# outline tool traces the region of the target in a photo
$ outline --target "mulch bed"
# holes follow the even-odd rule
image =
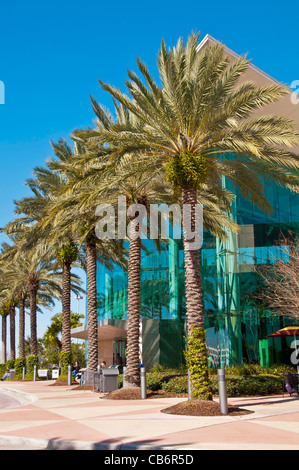
[[[138,386],[133,388],[127,388],[119,389],[115,391],[108,393],[104,398],[119,400],[136,400],[141,399],[141,390]],[[153,399],[154,398],[177,398],[186,397],[188,394],[179,394],[175,393],[165,392],[163,390],[159,390],[155,391],[147,390],[147,398]]]
[[[183,415],[192,416],[224,416],[220,409],[219,403],[213,401],[205,400],[187,400],[187,401],[176,404],[165,409],[160,411],[169,414]],[[245,409],[236,407],[228,404],[228,415],[232,416],[236,416],[250,414],[254,412]]]
[[[220,410],[220,406],[217,402],[205,400],[186,400],[186,401],[176,404],[161,410],[162,413],[171,414],[193,416],[223,416],[223,414]],[[137,387],[132,388],[123,388],[109,393],[104,396],[105,399],[118,400],[141,400],[141,389]],[[164,398],[187,398],[187,394],[181,394],[166,392],[162,390],[154,391],[147,390],[147,399]],[[254,412],[228,404],[228,416],[236,416],[250,414]],[[72,390],[93,390],[93,385],[80,385],[72,383]],[[69,385],[64,381],[57,381],[52,385]]]
[[[223,416],[223,414],[220,410],[220,406],[217,402],[205,400],[187,400],[164,409],[160,411],[169,414],[185,415],[192,416]],[[105,398],[122,400],[141,399],[141,393],[140,388],[126,388],[117,390],[106,395]],[[149,391],[147,393],[147,398],[181,398],[187,397],[187,394],[183,394],[167,393],[160,390],[155,392]],[[253,413],[254,412],[228,404],[228,415],[233,416],[244,415]]]

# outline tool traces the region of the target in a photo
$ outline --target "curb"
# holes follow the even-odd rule
[[[17,390],[7,387],[1,387],[0,392],[7,395],[16,400],[20,403],[19,405],[14,407],[16,408],[19,406],[23,406],[27,404],[34,403],[32,402],[38,401],[38,398],[35,396],[22,391]]]

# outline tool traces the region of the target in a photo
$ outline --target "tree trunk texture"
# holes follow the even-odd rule
[[[86,261],[87,265],[87,293],[88,315],[88,369],[92,371],[96,371],[98,364],[98,335],[97,322],[98,324],[97,315],[97,280],[96,245],[86,242],[86,251],[87,257]]]
[[[210,386],[208,378],[208,359],[204,326],[204,308],[202,291],[201,272],[201,262],[200,249],[190,249],[188,243],[194,240],[188,240],[185,227],[183,225],[184,245],[185,267],[186,301],[186,308],[188,327],[188,338],[194,339],[194,331],[200,334],[201,341],[194,349],[193,345],[192,354],[188,354],[189,368],[191,379],[191,397],[210,400],[212,398]],[[191,208],[191,230],[194,231],[195,223],[195,206],[197,202],[197,189],[184,187],[182,191],[183,212],[184,210],[184,204],[190,204]]]
[[[141,264],[141,239],[139,238],[134,240],[132,235],[137,228],[137,225],[131,224],[130,242],[129,251],[128,282],[128,317],[127,340],[126,377],[125,375],[126,386],[140,386],[140,370],[139,366],[140,362],[140,348],[139,344],[140,328],[140,286]]]
[[[66,352],[71,352],[71,332],[70,334],[71,326],[70,316],[71,312],[71,290],[70,285],[71,267],[70,263],[63,263],[62,284],[62,350]]]
[[[10,358],[11,360],[15,360],[16,358],[15,339],[15,307],[11,307],[10,310]]]
[[[33,288],[31,289],[30,290],[30,335],[31,333],[30,340],[30,351],[31,355],[38,355],[37,334],[37,289]]]
[[[4,363],[7,361],[7,317],[4,315],[2,315],[2,347],[1,349],[2,353],[1,362]]]
[[[203,298],[201,288],[202,284],[201,279],[201,264],[200,251],[199,249],[193,250],[188,248],[188,242],[193,240],[188,240],[187,237],[185,228],[183,226],[184,242],[185,270],[186,296],[186,304],[188,324],[188,333],[190,333],[192,326],[203,328],[204,321]],[[191,204],[191,227],[194,231],[195,221],[195,206],[197,202],[197,194],[195,188],[183,188],[182,193],[182,200],[183,204]]]
[[[23,294],[19,292],[19,357],[25,357],[25,299]]]

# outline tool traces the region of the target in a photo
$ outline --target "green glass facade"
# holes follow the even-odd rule
[[[273,208],[273,213],[268,216],[237,194],[233,209],[233,215],[241,226],[240,234],[230,233],[227,242],[222,242],[205,231],[202,251],[202,275],[205,312],[205,324],[210,364],[218,367],[252,361],[267,365],[280,362],[288,362],[289,355],[287,341],[280,339],[270,340],[264,339],[266,335],[282,327],[288,320],[271,316],[269,312],[256,308],[255,303],[247,295],[257,288],[258,280],[252,268],[255,264],[272,263],[281,255],[279,247],[274,246],[282,231],[297,230],[299,219],[299,195],[267,183],[266,194]],[[141,293],[142,343],[142,360],[148,367],[156,363],[168,366],[178,366],[184,362],[184,353],[186,326],[186,313],[184,287],[184,256],[182,240],[171,240],[159,252],[152,240],[144,240],[145,249],[142,254]],[[98,268],[98,320],[127,320],[127,274],[117,267],[111,272],[99,263]]]

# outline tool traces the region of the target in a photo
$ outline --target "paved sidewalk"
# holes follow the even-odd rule
[[[229,403],[255,412],[240,416],[194,417],[165,414],[160,411],[186,398],[164,398],[140,400],[109,400],[91,391],[75,390],[75,386],[53,386],[54,381],[39,381],[37,382],[0,382],[0,407],[2,398],[7,397],[8,407],[0,409],[0,445],[2,449],[13,444],[17,448],[94,450],[99,449],[114,450],[154,450],[161,449],[174,450],[299,450],[299,399],[295,397],[281,396],[242,398],[228,399]]]

